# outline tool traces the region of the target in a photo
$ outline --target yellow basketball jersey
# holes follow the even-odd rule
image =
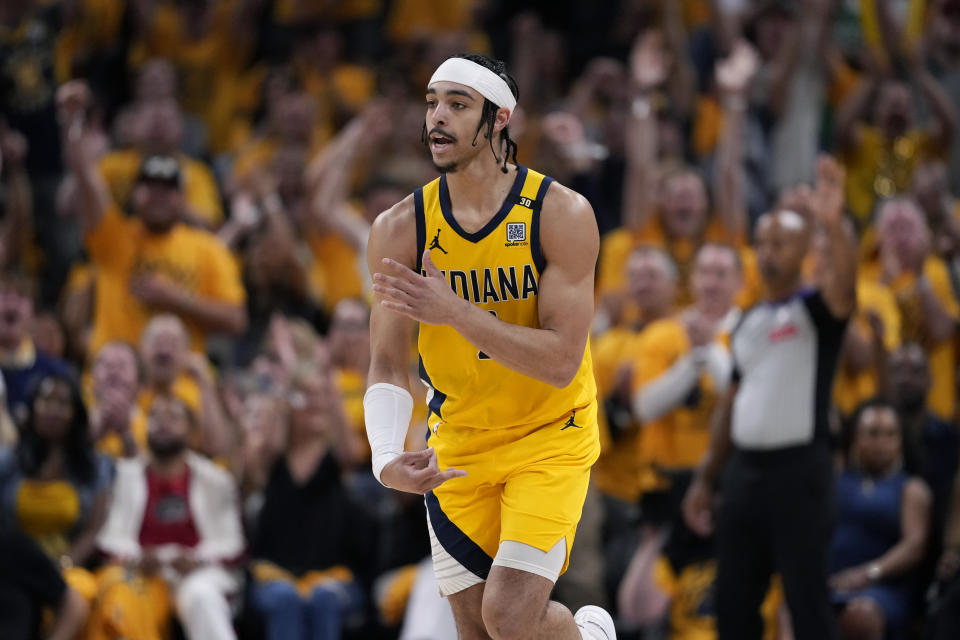
[[[540,208],[552,179],[520,165],[512,188],[498,213],[476,233],[468,233],[456,222],[445,175],[414,192],[419,257],[426,248],[454,292],[511,324],[539,328],[538,304],[539,278],[546,264],[540,246]],[[419,333],[420,377],[428,387],[427,400],[431,415],[430,425],[449,424],[482,429],[497,429],[548,424],[595,401],[596,391],[588,343],[576,377],[563,390],[509,369],[488,357],[451,327],[421,324]]]

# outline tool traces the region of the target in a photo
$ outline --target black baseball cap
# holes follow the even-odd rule
[[[178,187],[182,186],[182,178],[179,159],[172,155],[153,155],[145,158],[141,163],[137,179],[139,181],[146,181],[164,183],[170,186]]]

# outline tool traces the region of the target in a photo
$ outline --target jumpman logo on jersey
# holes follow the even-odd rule
[[[438,227],[437,233],[430,245],[427,249],[438,249],[446,255],[448,252],[442,248],[439,242],[439,236],[441,231]]]
[[[578,425],[574,423],[575,415],[575,410],[565,424],[560,430],[565,430],[571,427],[579,428],[583,428],[582,425]]]

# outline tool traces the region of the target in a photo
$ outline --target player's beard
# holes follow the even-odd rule
[[[441,174],[454,173],[458,170],[458,164],[455,162],[453,162],[443,165],[438,164],[434,161],[433,163],[436,170]]]

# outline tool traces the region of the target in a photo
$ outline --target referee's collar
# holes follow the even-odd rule
[[[766,300],[761,303],[765,306],[777,307],[785,305],[797,298],[803,298],[808,296],[815,292],[816,288],[808,286],[803,286],[785,297],[774,300]]]

